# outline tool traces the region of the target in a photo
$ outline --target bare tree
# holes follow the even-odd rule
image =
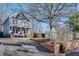
[[[32,19],[34,19],[38,21],[39,22],[43,22],[47,23],[50,27],[50,31],[51,31],[53,26],[55,26],[55,24],[59,21],[61,20],[58,20],[62,17],[66,17],[72,13],[73,13],[73,9],[75,6],[75,4],[63,3],[47,3],[43,4],[30,4],[30,6],[28,10],[28,13],[21,5],[20,3],[19,5],[23,11],[30,15]],[[51,35],[51,34],[50,33],[50,35]]]

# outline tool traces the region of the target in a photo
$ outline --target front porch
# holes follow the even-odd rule
[[[15,37],[27,37],[29,33],[30,33],[29,28],[25,28],[17,27],[11,27],[10,30],[12,36]]]

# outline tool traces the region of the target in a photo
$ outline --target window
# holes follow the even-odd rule
[[[13,18],[12,23],[15,24],[15,20]]]
[[[25,29],[24,32],[25,34]]]
[[[25,32],[28,33],[28,30]]]
[[[18,24],[18,20],[16,20],[16,24]]]
[[[10,31],[12,29],[10,26]]]
[[[18,28],[16,28],[16,33],[18,33]]]
[[[13,33],[15,33],[15,29],[13,27]]]
[[[12,24],[18,24],[18,20],[17,19],[13,19],[12,22]]]

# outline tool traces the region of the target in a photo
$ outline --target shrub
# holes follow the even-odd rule
[[[3,32],[1,30],[0,35],[0,37],[3,37]]]
[[[7,34],[9,35],[6,37],[11,38],[11,34]]]
[[[38,34],[37,33],[33,33],[33,37],[38,37]]]
[[[42,33],[41,35],[44,39],[45,37],[45,33]]]
[[[64,43],[60,43],[60,48],[59,46],[60,50],[59,48],[60,53],[64,53],[65,51],[65,47]]]

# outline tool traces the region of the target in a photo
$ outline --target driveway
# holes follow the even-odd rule
[[[71,51],[70,51],[65,54],[67,56],[79,56],[79,49],[75,49]]]
[[[19,39],[21,38],[14,39],[16,38],[12,39],[6,38],[1,38],[0,41],[0,55],[3,56],[53,56],[54,54],[49,52],[49,50],[45,48],[38,43],[34,41],[27,39]]]

